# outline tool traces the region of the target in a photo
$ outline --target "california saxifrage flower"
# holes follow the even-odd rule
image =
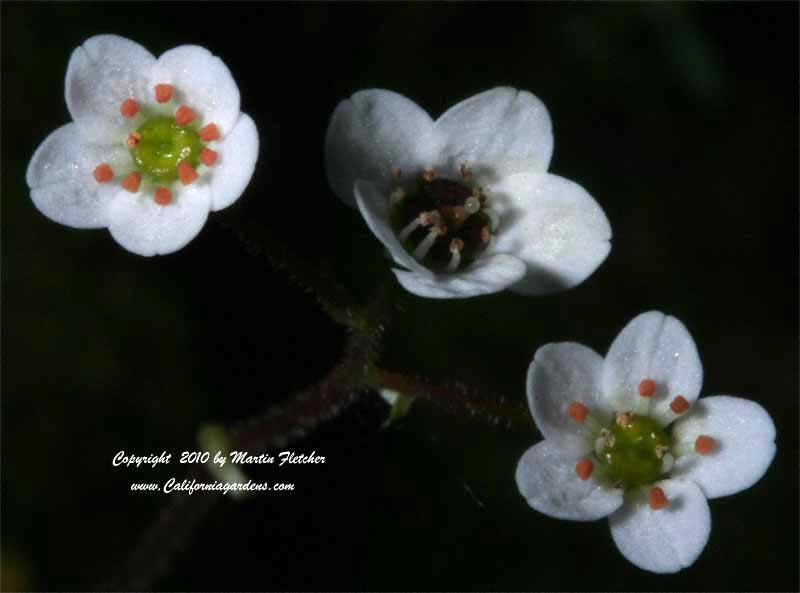
[[[326,137],[326,165],[330,186],[347,205],[357,206],[373,233],[382,242],[401,269],[393,270],[401,284],[413,294],[434,298],[467,297],[499,291],[507,287],[524,294],[546,294],[570,288],[585,280],[605,259],[610,249],[611,228],[602,209],[580,185],[547,172],[553,150],[553,138],[549,113],[541,101],[530,93],[500,86],[456,104],[435,121],[414,102],[394,92],[376,89],[361,91],[339,104],[332,117]]]
[[[253,119],[240,111],[240,93],[225,63],[200,46],[181,46],[168,51],[157,59],[135,42],[112,34],[92,37],[72,53],[66,75],[66,103],[73,120],[50,134],[35,152],[27,170],[27,181],[35,207],[54,221],[76,228],[108,228],[115,240],[127,250],[143,256],[171,253],[183,247],[201,231],[210,210],[219,210],[233,204],[243,192],[253,173],[260,143]]]
[[[707,499],[730,495],[754,485],[766,471],[776,453],[774,424],[766,411],[753,401],[724,395],[699,398],[703,372],[694,342],[682,322],[659,312],[648,312],[632,320],[614,341],[605,360],[590,348],[576,343],[556,343],[543,346],[536,353],[528,372],[527,393],[533,420],[546,439],[530,448],[517,464],[516,481],[520,491],[532,508],[555,518],[585,521],[609,517],[612,536],[622,554],[637,567],[657,573],[673,573],[692,564],[704,549],[710,533],[711,519]]]

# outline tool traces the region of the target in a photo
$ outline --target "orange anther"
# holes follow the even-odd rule
[[[189,162],[185,161],[181,161],[177,167],[177,172],[179,177],[181,181],[184,185],[189,185],[198,178],[198,174]]]
[[[141,140],[141,135],[135,131],[130,133],[125,143],[131,148],[137,145]]]
[[[700,435],[695,442],[695,452],[701,455],[707,455],[713,452],[716,445],[715,441],[712,437],[705,435]]]
[[[172,194],[170,190],[164,187],[157,187],[154,193],[154,199],[157,204],[164,206],[169,204],[172,200]]]
[[[128,98],[121,104],[120,108],[120,112],[124,117],[129,118],[133,118],[139,111],[139,105],[135,99]]]
[[[656,383],[651,379],[646,379],[641,381],[638,387],[639,395],[643,397],[651,397],[655,394],[656,390]]]
[[[658,510],[666,507],[669,505],[669,501],[664,492],[661,488],[657,487],[652,487],[649,493],[649,505],[652,510]]]
[[[482,242],[486,244],[490,242],[491,238],[491,234],[490,230],[488,226],[484,226],[481,230],[481,234],[480,237]]]
[[[95,168],[93,172],[93,176],[98,183],[106,183],[112,181],[114,176],[112,168],[107,163],[102,163]]]
[[[670,404],[670,408],[674,413],[679,414],[683,413],[689,409],[690,404],[683,396],[679,395],[674,398]]]
[[[202,141],[207,142],[217,140],[220,138],[220,133],[217,127],[214,123],[210,123],[200,129],[198,133],[199,136]]]
[[[180,126],[185,126],[196,119],[196,113],[186,105],[181,105],[178,109],[175,115],[175,122]]]
[[[201,162],[205,165],[210,167],[215,163],[218,157],[218,153],[215,151],[208,148],[204,148],[201,152],[199,156]]]
[[[174,89],[173,85],[167,84],[156,84],[154,88],[156,100],[160,103],[164,103],[169,101],[172,97]]]
[[[128,191],[132,193],[136,193],[139,189],[141,181],[141,174],[137,172],[131,172],[125,177],[121,183],[122,187]]]
[[[572,402],[569,406],[567,411],[569,416],[577,423],[583,423],[589,413],[589,411],[587,407],[581,403],[577,402]]]
[[[593,471],[593,462],[588,459],[583,459],[576,463],[576,473],[581,480],[587,480],[591,475]]]

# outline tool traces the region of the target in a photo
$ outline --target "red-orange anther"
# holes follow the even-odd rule
[[[593,471],[593,462],[588,459],[583,459],[578,461],[576,465],[576,473],[581,480],[587,480],[591,475]]]
[[[141,174],[137,172],[131,172],[125,177],[121,183],[122,187],[128,191],[132,193],[136,193],[140,187],[141,181]]]
[[[124,117],[129,118],[133,118],[139,111],[139,105],[137,101],[131,98],[127,98],[121,105],[120,108],[120,112]]]
[[[154,88],[156,100],[160,103],[164,103],[169,101],[172,97],[174,88],[171,84],[156,84]]]
[[[199,156],[200,160],[204,165],[208,166],[212,166],[216,161],[218,157],[218,153],[215,151],[208,148],[204,148],[201,152]]]
[[[186,161],[181,161],[177,166],[177,171],[179,178],[184,185],[188,185],[195,181],[198,177],[198,175],[194,168]]]
[[[639,395],[643,397],[651,397],[655,394],[656,390],[656,383],[651,379],[645,379],[640,382],[638,387]]]
[[[95,168],[93,172],[93,176],[98,183],[106,183],[112,181],[114,176],[112,168],[107,163],[102,163]]]
[[[200,129],[198,133],[199,136],[202,141],[207,142],[217,140],[220,138],[220,133],[217,127],[214,123],[210,123]]]
[[[130,133],[126,141],[127,145],[132,148],[138,144],[141,140],[141,135],[136,131]]]
[[[652,510],[658,510],[666,507],[669,505],[669,501],[666,496],[664,492],[661,488],[657,487],[652,487],[649,493],[649,505]]]
[[[679,414],[683,413],[689,409],[690,404],[683,396],[679,395],[674,398],[670,404],[670,408],[674,413]]]
[[[576,422],[583,423],[589,413],[588,407],[579,402],[574,402],[569,405],[567,412],[569,416]]]
[[[695,452],[701,455],[707,455],[713,452],[716,444],[715,440],[711,437],[706,435],[699,435],[695,442]]]
[[[175,117],[175,122],[180,126],[185,126],[194,121],[196,117],[196,113],[192,109],[185,105],[181,105],[176,112]]]
[[[163,206],[169,204],[172,200],[172,194],[170,190],[164,187],[157,187],[154,193],[154,199],[156,203]]]

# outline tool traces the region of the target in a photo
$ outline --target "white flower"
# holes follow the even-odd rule
[[[399,281],[410,293],[433,298],[467,297],[499,291],[507,287],[524,294],[546,294],[570,288],[585,280],[604,260],[610,249],[611,228],[602,209],[580,185],[546,172],[554,149],[550,117],[542,102],[529,92],[500,86],[460,102],[435,121],[412,101],[391,91],[373,89],[359,92],[337,105],[326,136],[326,164],[329,181],[336,194],[350,206],[357,205],[373,233],[385,245],[396,263],[409,270],[393,270]]]
[[[240,111],[240,93],[225,63],[200,46],[181,46],[168,51],[157,59],[134,41],[113,35],[101,35],[90,38],[73,52],[68,65],[65,83],[66,104],[74,121],[57,129],[44,140],[31,159],[26,177],[34,204],[47,218],[75,228],[108,228],[117,242],[130,251],[145,256],[174,252],[184,246],[201,231],[209,213],[231,205],[242,194],[253,173],[259,145],[258,133],[252,119]]]
[[[613,538],[622,554],[637,567],[657,573],[673,573],[692,564],[701,553],[710,535],[711,519],[707,499],[729,495],[750,487],[763,476],[775,455],[775,427],[768,413],[753,401],[727,396],[698,398],[702,381],[702,367],[693,340],[680,320],[650,311],[632,320],[615,340],[605,360],[589,348],[576,343],[547,344],[538,350],[528,371],[527,390],[532,415],[545,440],[530,448],[520,459],[515,476],[519,490],[533,508],[555,518],[583,521],[608,517]]]

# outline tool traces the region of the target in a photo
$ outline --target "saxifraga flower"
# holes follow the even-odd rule
[[[61,224],[78,228],[108,228],[115,240],[127,250],[145,256],[170,253],[182,248],[201,231],[209,212],[222,209],[237,201],[253,175],[260,140],[253,120],[240,111],[240,91],[224,63],[201,46],[181,46],[168,51],[157,59],[138,43],[112,34],[92,37],[74,51],[67,67],[65,99],[73,121],[50,134],[33,154],[26,177],[34,204],[45,216]]]
[[[694,341],[681,321],[658,312],[649,312],[636,317],[618,335],[605,359],[589,348],[576,343],[556,343],[543,346],[536,353],[528,372],[527,395],[534,421],[545,438],[522,455],[516,470],[517,487],[531,507],[554,518],[585,521],[609,517],[612,536],[622,554],[637,567],[657,573],[672,573],[691,565],[705,548],[712,524],[707,499],[730,495],[750,487],[764,475],[775,454],[775,427],[768,413],[754,401],[724,395],[699,398],[703,372]]]
[[[368,226],[402,268],[393,270],[399,281],[411,293],[430,298],[458,298],[496,292],[507,288],[525,294],[546,294],[568,289],[582,282],[604,261],[610,250],[611,229],[603,210],[580,185],[547,172],[554,146],[550,117],[543,103],[529,92],[499,86],[458,103],[435,121],[411,100],[389,90],[364,90],[341,102],[333,114],[326,137],[326,167],[331,188],[348,205],[358,207]]]

